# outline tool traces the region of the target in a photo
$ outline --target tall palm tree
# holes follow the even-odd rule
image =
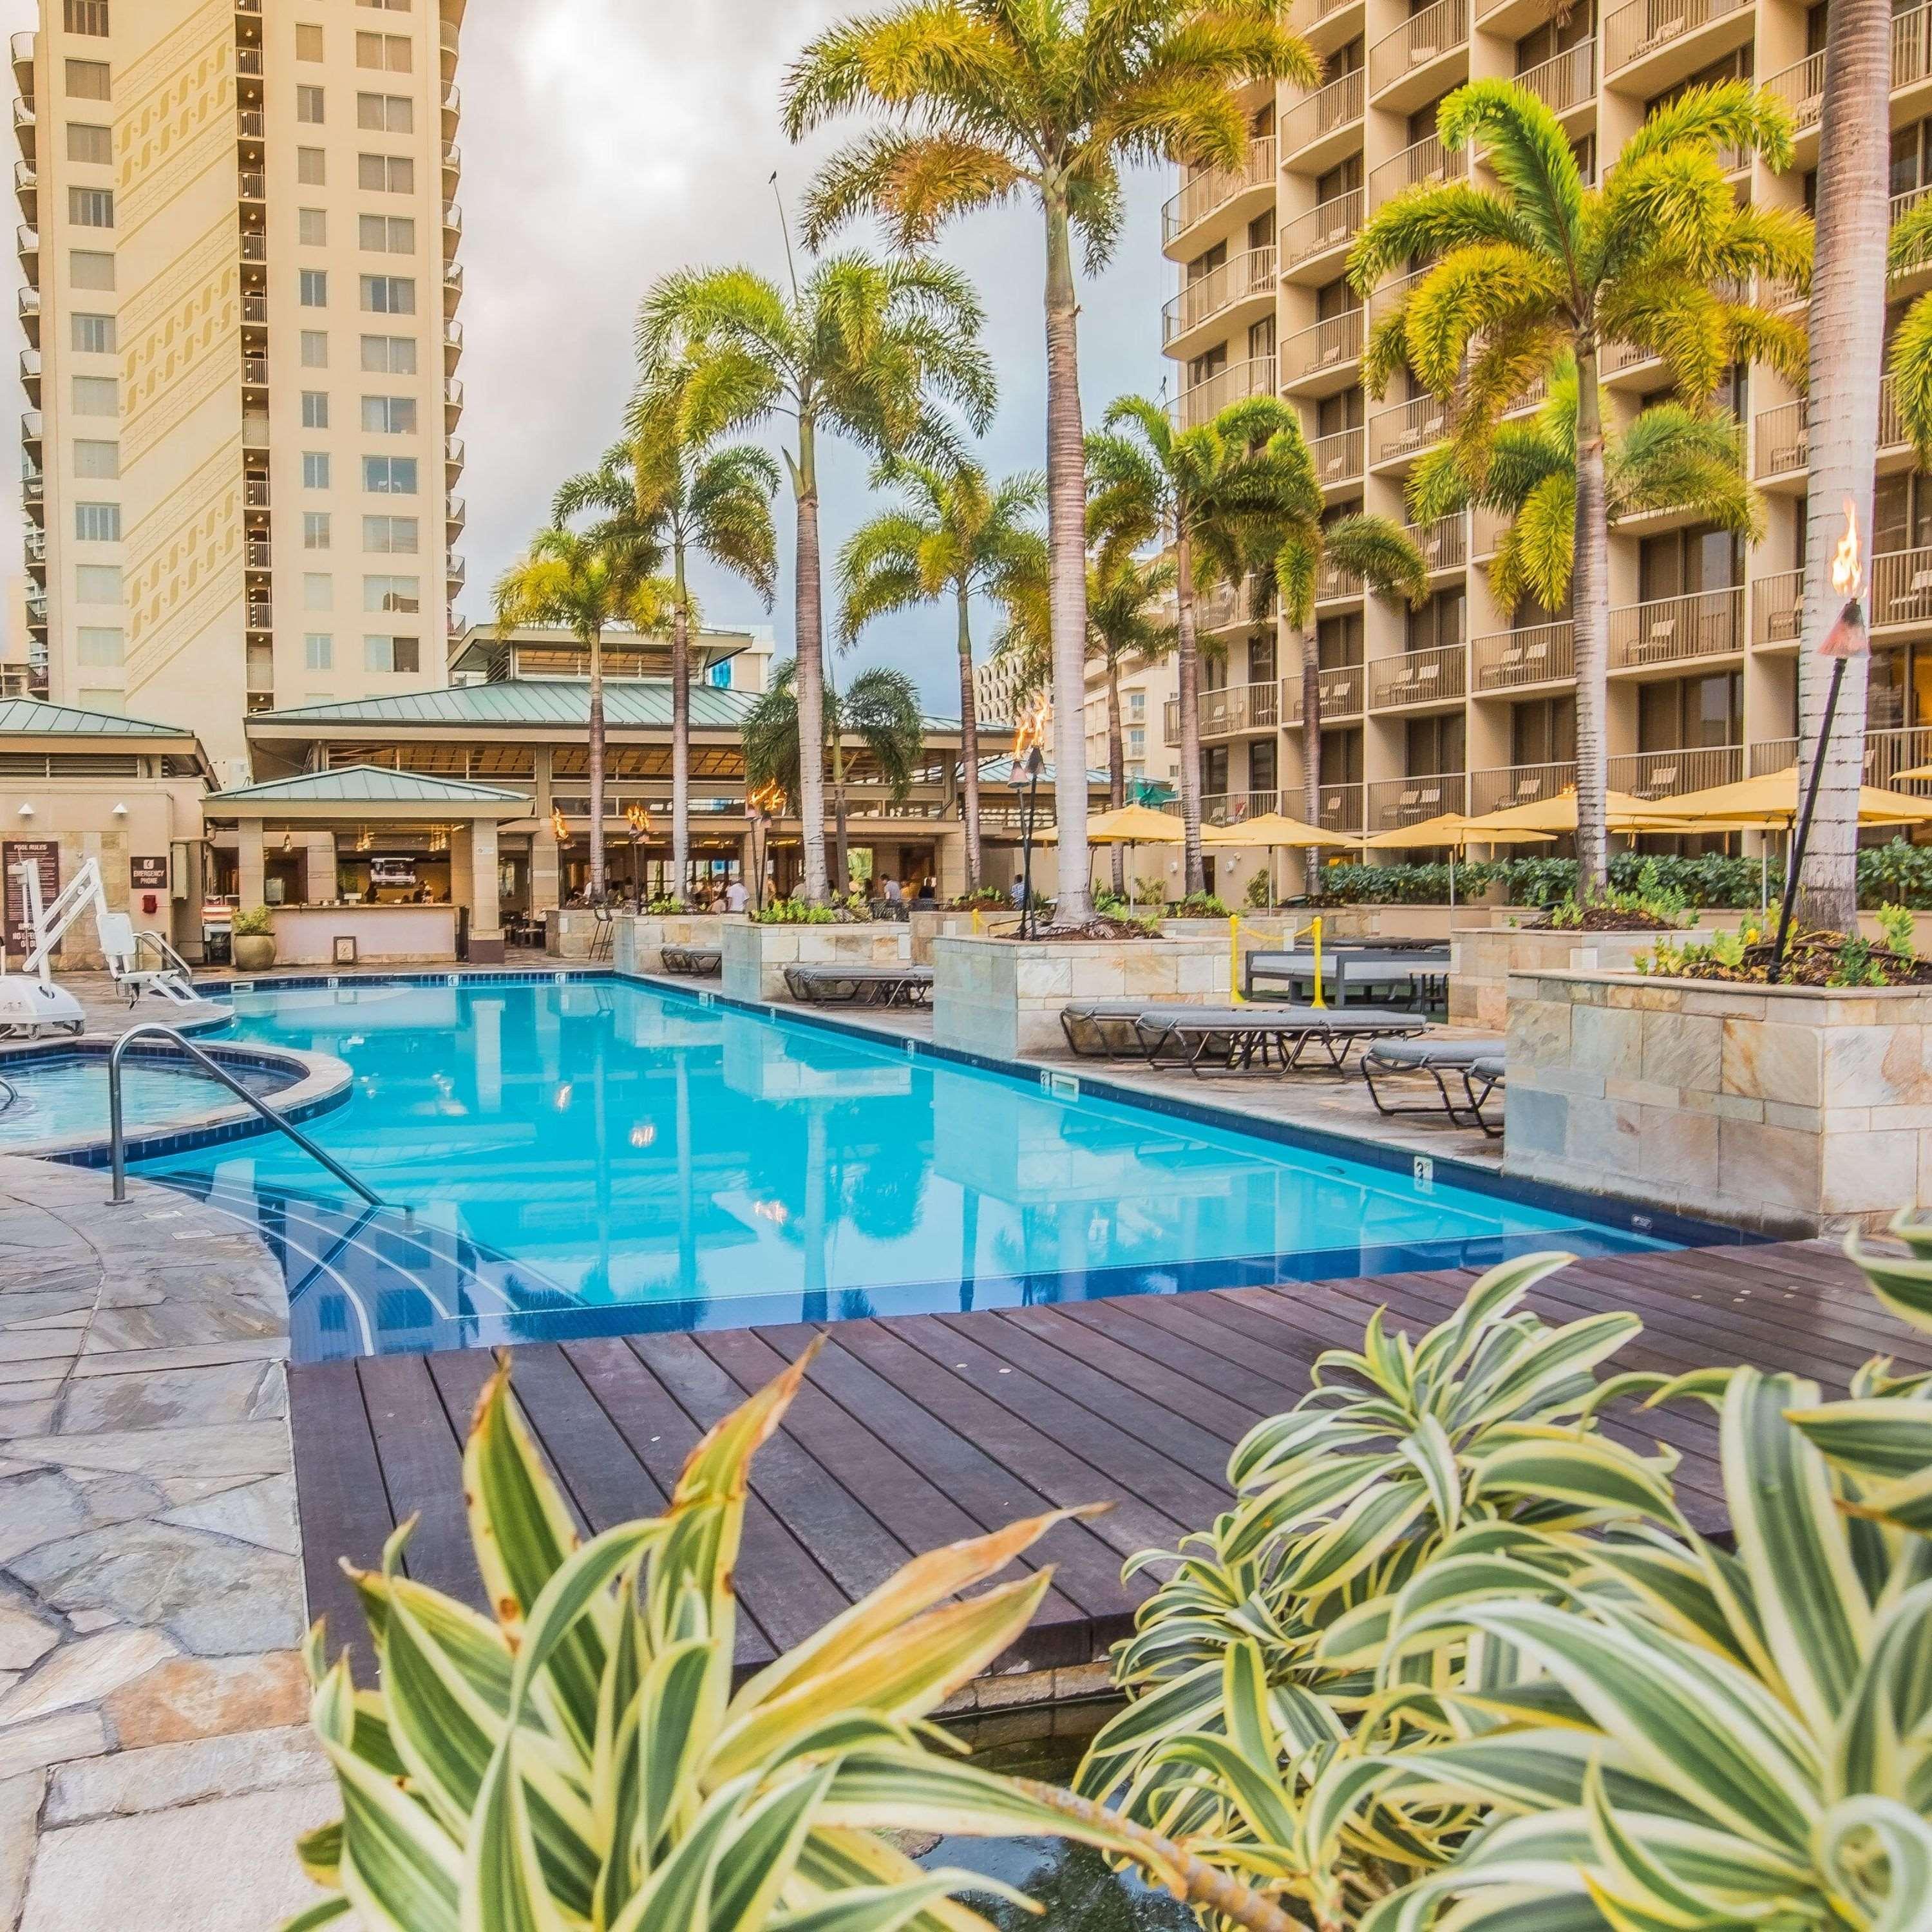
[[[1090,273],[1105,266],[1121,226],[1123,164],[1151,160],[1234,168],[1245,160],[1249,130],[1232,90],[1246,80],[1283,80],[1313,86],[1320,68],[1305,41],[1288,28],[1282,0],[896,0],[881,11],[832,28],[810,44],[786,79],[785,126],[793,140],[833,117],[867,110],[888,121],[835,156],[816,182],[807,214],[809,232],[822,236],[861,212],[878,214],[902,247],[923,244],[950,218],[1027,194],[1037,200],[1044,224],[1048,517],[1054,654],[1054,759],[1064,922],[1080,922],[1088,913],[1084,749],[1085,505],[1074,243],[1078,235]]]
[[[855,736],[870,754],[895,802],[906,796],[924,746],[924,720],[916,688],[904,673],[878,666],[860,673],[843,692],[827,691],[823,706],[821,738],[814,756],[803,755],[802,747],[812,742],[806,723],[796,659],[778,666],[768,689],[755,700],[744,722],[743,739],[748,783],[755,788],[776,783],[802,818],[806,786],[814,768],[822,775],[828,749],[832,764],[839,889],[842,892],[849,872],[844,739]]]
[[[1045,479],[1036,472],[1022,473],[993,488],[982,469],[965,461],[946,469],[895,458],[882,466],[874,482],[898,484],[905,493],[903,502],[868,521],[850,537],[841,556],[842,641],[849,646],[869,622],[949,596],[955,603],[961,712],[967,886],[970,891],[982,884],[977,736],[970,605],[976,596],[1000,598],[1025,575],[1036,570],[1045,548],[1034,520],[1044,498]]]
[[[1790,121],[1774,98],[1736,81],[1694,88],[1654,112],[1624,147],[1602,187],[1587,187],[1562,122],[1536,95],[1517,83],[1489,80],[1458,88],[1441,106],[1438,133],[1452,153],[1480,142],[1499,184],[1494,190],[1460,182],[1406,190],[1372,216],[1352,248],[1348,273],[1362,292],[1418,260],[1434,265],[1376,328],[1365,355],[1365,381],[1378,394],[1402,364],[1450,408],[1453,434],[1473,476],[1483,475],[1503,412],[1566,357],[1576,369],[1574,589],[1580,895],[1600,895],[1607,884],[1606,733],[1609,608],[1606,434],[1600,380],[1603,352],[1624,344],[1660,356],[1684,401],[1702,405],[1730,365],[1758,360],[1802,382],[1806,346],[1802,327],[1751,304],[1746,295],[1755,276],[1802,280],[1810,272],[1810,222],[1796,211],[1738,206],[1726,179],[1720,149],[1753,148],[1781,169],[1792,156]]]
[[[793,440],[784,452],[796,508],[796,679],[807,743],[823,742],[825,691],[819,519],[818,439],[821,432],[844,436],[879,455],[906,453],[928,459],[950,455],[950,440],[932,412],[939,401],[956,405],[976,430],[988,421],[996,394],[991,363],[979,340],[982,311],[967,280],[952,268],[928,260],[884,262],[852,252],[819,261],[789,293],[747,267],[680,271],[662,279],[644,297],[637,328],[638,352],[646,367],[682,366],[680,413],[684,423],[730,432],[789,417]],[[806,893],[815,902],[826,897],[823,770],[808,758],[800,776]]]
[[[776,546],[770,506],[780,482],[778,465],[766,452],[748,443],[718,446],[710,435],[688,433],[680,406],[678,371],[651,371],[631,408],[628,439],[609,452],[598,469],[568,478],[558,491],[554,507],[560,520],[590,508],[604,511],[617,529],[634,529],[668,552],[670,568],[667,615],[670,628],[672,719],[672,878],[680,898],[687,886],[689,857],[690,640],[697,610],[688,584],[688,564],[694,552],[749,583],[770,608],[776,586]]]
[[[607,891],[604,822],[606,736],[603,701],[602,634],[612,625],[626,622],[643,629],[655,628],[664,615],[664,586],[652,574],[662,559],[656,547],[635,531],[603,529],[584,533],[560,526],[543,530],[534,537],[524,559],[506,570],[494,587],[494,600],[499,634],[524,624],[554,624],[567,627],[585,644],[589,658],[588,722],[590,898],[593,904],[602,904]]]

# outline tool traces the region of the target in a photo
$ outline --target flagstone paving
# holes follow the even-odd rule
[[[133,1922],[154,1932],[264,1932],[317,1897],[293,1860],[294,1836],[334,1814],[335,1796],[306,1722],[306,1682],[298,1654],[305,1616],[285,1392],[286,1310],[280,1271],[252,1233],[184,1197],[136,1181],[125,1207],[108,1206],[104,1174],[0,1156],[0,1932],[81,1932]]]

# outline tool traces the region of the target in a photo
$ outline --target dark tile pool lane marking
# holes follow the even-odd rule
[[[836,1323],[786,1426],[758,1462],[740,1579],[744,1610],[737,1662],[751,1670],[808,1632],[911,1554],[1060,1504],[1118,1498],[1110,1515],[1056,1527],[1031,1555],[1057,1566],[1055,1583],[1015,1661],[1036,1668],[1090,1661],[1125,1632],[1148,1582],[1120,1580],[1122,1557],[1199,1526],[1226,1502],[1218,1470],[1226,1448],[1257,1417],[1292,1403],[1326,1348],[1354,1346],[1376,1306],[1417,1334],[1459,1305],[1474,1270],[1461,1270]],[[478,1597],[460,1496],[460,1438],[491,1358],[478,1350],[298,1365],[290,1380],[310,1611],[328,1615],[334,1642],[360,1633],[352,1591],[334,1559],[373,1565],[394,1523],[418,1509],[424,1520],[405,1558],[410,1574],[473,1603]],[[1674,1372],[1718,1361],[1808,1370],[1834,1390],[1869,1353],[1888,1349],[1906,1371],[1932,1367],[1932,1344],[1890,1325],[1841,1252],[1823,1242],[1589,1258],[1535,1289],[1531,1306],[1553,1322],[1610,1307],[1630,1308],[1646,1324],[1619,1363]],[[795,1323],[775,1328],[588,1340],[514,1348],[518,1389],[545,1455],[586,1528],[659,1508],[688,1449],[716,1418],[808,1346],[817,1329]],[[1624,1441],[1676,1448],[1686,1512],[1702,1528],[1722,1527],[1715,1425],[1695,1407],[1648,1412],[1619,1404],[1610,1424]]]

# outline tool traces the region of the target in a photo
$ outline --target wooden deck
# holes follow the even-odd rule
[[[758,1456],[740,1566],[742,1668],[800,1641],[918,1552],[1053,1506],[1114,1499],[1109,1514],[1055,1528],[1034,1554],[1055,1566],[1055,1581],[1016,1666],[1036,1669],[1090,1662],[1126,1631],[1147,1581],[1121,1582],[1122,1559],[1208,1524],[1229,1499],[1222,1477],[1230,1446],[1258,1418],[1292,1402],[1320,1351],[1355,1343],[1376,1306],[1418,1335],[1458,1305],[1473,1270],[837,1323],[781,1434]],[[410,1574],[481,1606],[460,1492],[460,1441],[490,1360],[478,1350],[322,1364],[291,1370],[291,1414],[310,1613],[327,1616],[335,1643],[362,1636],[362,1621],[338,1557],[371,1568],[397,1522],[419,1515],[406,1560]],[[1932,1349],[1886,1315],[1837,1248],[1820,1242],[1610,1258],[1577,1262],[1540,1286],[1531,1304],[1552,1322],[1611,1306],[1634,1309],[1646,1324],[1618,1366],[1673,1371],[1714,1362],[1800,1369],[1835,1390],[1872,1354],[1894,1352],[1904,1366],[1932,1367]],[[660,1508],[699,1435],[808,1345],[814,1330],[793,1326],[530,1346],[515,1349],[514,1389],[582,1522],[592,1530]],[[1679,1493],[1704,1527],[1722,1525],[1714,1421],[1688,1406],[1610,1425],[1633,1442],[1667,1441],[1682,1452]]]

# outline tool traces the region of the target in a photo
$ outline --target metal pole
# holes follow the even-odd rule
[[[1038,772],[1035,768],[1031,775],[1026,804],[1023,813],[1023,865],[1022,899],[1021,940],[1030,940],[1034,935],[1034,926],[1030,883],[1031,854],[1036,816]]]
[[[1794,910],[1800,870],[1808,842],[1825,760],[1847,659],[1840,656],[1834,662],[1804,802],[1790,857],[1773,955],[1768,971],[1768,982],[1779,983]]]

